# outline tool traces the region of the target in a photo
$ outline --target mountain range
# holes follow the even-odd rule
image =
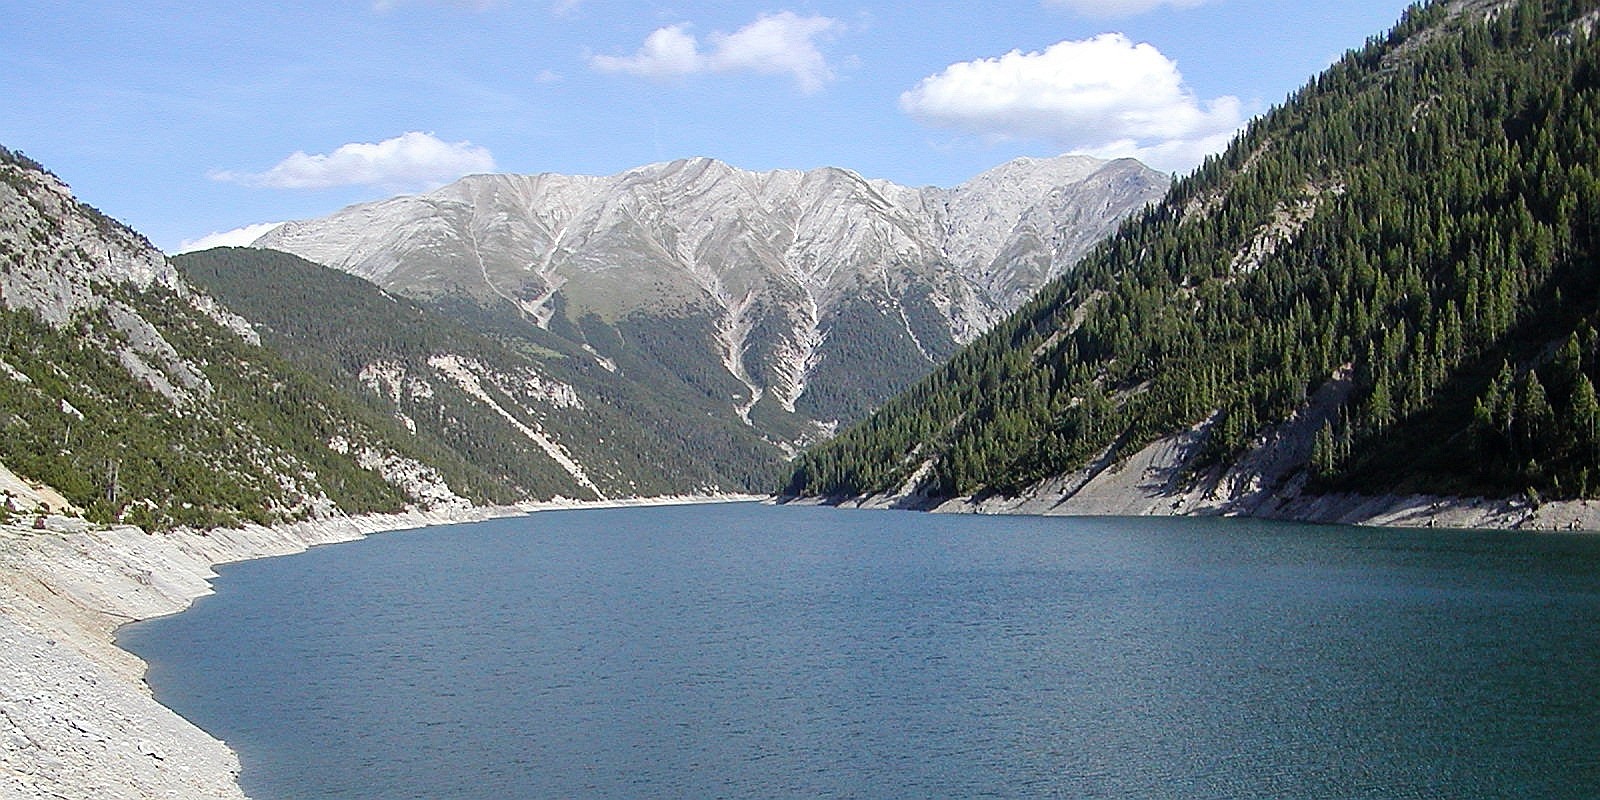
[[[0,323],[2,509],[53,508],[156,527],[278,520],[346,512],[551,498],[604,498],[715,491],[768,491],[797,448],[858,417],[1003,314],[1006,307],[1163,188],[1168,178],[1134,163],[1072,158],[1011,163],[954,190],[905,189],[845,172],[747,173],[705,159],[656,165],[607,179],[552,176],[473,176],[429,195],[397,198],[282,227],[260,243],[299,250],[361,275],[347,274],[275,249],[229,248],[165,258],[140,235],[76,200],[60,179],[20,154],[0,150]],[[1030,253],[1027,265],[1005,253]]]
[[[953,189],[905,187],[840,170],[749,172],[706,158],[654,164],[610,177],[474,175],[433,192],[354,206],[326,217],[284,224],[253,243],[345,271],[478,326],[547,345],[552,336],[578,346],[608,371],[627,361],[651,363],[700,394],[709,414],[743,423],[779,447],[796,448],[860,417],[996,322],[1111,231],[1124,216],[1163,195],[1170,178],[1131,160],[1107,162],[1080,156],[1007,163]]]
[[[1513,498],[1521,510],[1600,499],[1600,271],[1600,122],[1600,1],[1456,0],[1414,6],[1394,29],[1343,57],[1188,176],[1174,182],[1133,162],[1068,158],[1012,162],[953,189],[907,188],[834,169],[750,173],[705,158],[652,165],[609,177],[475,175],[434,192],[355,206],[324,218],[284,224],[251,246],[165,258],[140,235],[80,202],[40,164],[0,148],[0,510],[48,507],[155,528],[553,497],[591,498],[770,489],[787,475],[788,495],[903,505],[1082,513],[1215,513],[1346,519],[1372,496]],[[1442,501],[1426,501],[1401,521],[1432,522]]]

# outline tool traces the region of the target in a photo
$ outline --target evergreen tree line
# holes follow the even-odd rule
[[[376,474],[327,449],[323,438],[337,430],[362,439],[360,423],[341,425],[327,395],[292,371],[283,374],[225,347],[201,350],[214,393],[177,405],[131,375],[107,348],[118,346],[120,336],[102,312],[82,315],[65,330],[49,326],[27,311],[0,310],[0,357],[10,369],[0,377],[0,460],[17,473],[53,486],[95,522],[127,522],[154,530],[180,525],[206,527],[250,521],[264,523],[294,518],[322,496],[349,512],[398,510],[406,499]],[[183,317],[180,300],[134,298],[174,323],[169,340],[194,355],[191,336],[226,335],[191,310]]]
[[[427,306],[388,294],[365,280],[280,252],[251,248],[220,248],[176,257],[173,261],[185,278],[261,327],[263,344],[282,358],[337,389],[353,401],[388,418],[409,417],[416,429],[406,436],[435,463],[458,465],[479,492],[517,497],[590,496],[538,446],[497,413],[441,376],[427,362],[436,355],[453,355],[481,364],[489,373],[507,377],[504,387],[485,379],[480,388],[524,426],[547,432],[583,464],[601,490],[612,496],[664,494],[711,488],[748,490],[771,485],[780,469],[778,451],[737,420],[716,420],[707,413],[711,397],[719,407],[740,385],[725,373],[703,372],[706,359],[688,358],[675,376],[645,359],[620,356],[615,375],[580,348],[521,319],[471,316],[475,304],[453,307],[448,297]],[[621,320],[613,327],[588,320],[595,338],[622,336],[676,353],[693,353],[684,340],[700,328],[659,319],[646,328],[636,320]],[[424,394],[393,397],[373,391],[358,378],[365,367],[380,363],[394,366],[430,387]],[[532,374],[579,389],[582,407],[557,407],[529,393],[516,377]]]
[[[1453,14],[1449,3],[1416,4],[1388,35],[1373,38],[1247,128],[1223,154],[1213,157],[1008,320],[871,418],[799,460],[787,491],[804,495],[856,494],[896,489],[923,461],[934,459],[940,493],[1011,492],[1196,425],[1206,430],[1206,463],[1231,460],[1337,376],[1348,376],[1350,389],[1316,437],[1310,467],[1313,489],[1578,496],[1596,495],[1595,381],[1600,318],[1597,228],[1600,218],[1600,42],[1574,21],[1596,10],[1595,0],[1526,0],[1487,18]]]

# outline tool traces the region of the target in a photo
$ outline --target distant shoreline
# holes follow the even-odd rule
[[[98,527],[72,517],[48,516],[46,530],[35,530],[31,523],[0,526],[0,672],[0,739],[9,743],[0,753],[0,796],[22,798],[94,797],[100,800],[156,800],[160,798],[209,798],[243,800],[237,755],[224,744],[155,701],[144,679],[146,663],[115,645],[116,629],[127,623],[180,612],[210,591],[216,565],[298,553],[314,546],[359,540],[371,534],[514,517],[547,511],[762,501],[763,496],[722,494],[594,501],[556,501],[363,515],[266,526],[255,525],[200,531],[185,529],[153,534],[131,526]]]
[[[836,497],[776,497],[774,503],[872,509],[912,510],[932,513],[1046,516],[1192,517],[1224,516],[1339,525],[1431,529],[1600,532],[1600,500],[1549,501],[1534,505],[1524,500],[1428,495],[1377,495],[1339,494],[1269,497],[1240,511],[1219,511],[1217,507],[1186,508],[1165,495],[1134,493],[1119,497],[1094,496],[1090,497],[1062,496],[1045,489],[1013,496],[939,498],[895,493]]]

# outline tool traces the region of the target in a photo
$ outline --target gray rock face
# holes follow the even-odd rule
[[[610,177],[487,175],[469,177],[431,193],[353,206],[325,218],[287,223],[254,242],[364,277],[390,290],[441,303],[464,299],[591,346],[602,364],[615,365],[621,345],[590,334],[595,323],[637,333],[665,320],[677,333],[671,360],[712,366],[722,378],[723,403],[748,422],[763,415],[795,416],[820,424],[853,419],[978,335],[1109,234],[1122,217],[1164,194],[1170,178],[1138,163],[1066,156],[1008,163],[953,189],[905,187],[842,170],[747,172],[707,158],[651,165]],[[683,377],[684,362],[667,367]]]
[[[123,515],[146,509],[195,504],[164,492],[154,496],[124,496],[122,475],[157,463],[151,452],[203,453],[207,469],[267,490],[247,502],[249,512],[324,513],[335,504],[315,479],[315,458],[304,460],[282,448],[283,437],[234,414],[239,404],[220,394],[216,382],[219,361],[262,388],[283,384],[251,324],[184,280],[175,266],[143,236],[75,199],[67,185],[37,164],[0,147],[0,311],[10,312],[0,346],[0,412],[0,436],[12,437],[0,457],[20,459],[48,475],[62,461],[104,483],[103,498]],[[395,452],[382,437],[363,430],[347,437],[361,442],[341,452],[425,507],[459,506],[466,501],[452,493],[430,466]],[[84,513],[54,490],[14,477],[0,481],[0,507],[16,513],[50,509]],[[31,317],[74,338],[73,347],[48,350],[10,326]],[[135,418],[169,420],[162,442],[151,436],[104,445]],[[72,422],[54,439],[38,434],[63,416]],[[129,379],[165,400],[155,406],[125,381]],[[230,431],[224,438],[197,435],[206,425]],[[77,357],[78,352],[97,352],[110,358]],[[171,462],[161,462],[166,475],[176,471]],[[86,507],[81,486],[74,502]],[[18,367],[32,362],[32,376]],[[301,406],[315,404],[308,391]],[[0,478],[12,475],[0,464]]]
[[[173,289],[180,283],[176,272],[158,251],[141,236],[78,203],[67,186],[54,175],[0,160],[0,253],[7,265],[0,273],[0,304],[13,309],[30,309],[51,324],[60,325],[83,309],[104,307],[106,300],[96,286],[128,284],[143,289],[156,285]]]
[[[0,308],[31,311],[58,329],[85,312],[103,313],[120,339],[100,343],[113,351],[131,374],[177,403],[208,399],[212,388],[196,366],[184,360],[155,325],[115,297],[114,286],[136,290],[163,289],[198,311],[247,338],[256,336],[246,322],[190,289],[163,255],[144,237],[77,201],[66,184],[55,175],[0,159]]]

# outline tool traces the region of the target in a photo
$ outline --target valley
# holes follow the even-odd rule
[[[916,25],[1004,56],[915,54],[916,83],[871,95],[907,119],[834,128],[882,63],[830,49],[881,24],[780,11],[741,24],[670,22],[624,47],[565,40],[566,68],[535,68],[533,38],[602,27],[592,5],[530,9],[501,3],[352,3],[274,40],[261,22],[205,30],[234,51],[175,49],[194,63],[250,62],[228,87],[163,84],[177,61],[122,33],[80,53],[141,58],[129,78],[69,107],[17,89],[16,115],[47,105],[62,157],[150,182],[144,210],[182,191],[196,231],[213,201],[247,221],[248,242],[167,255],[143,233],[81,200],[49,164],[0,146],[0,666],[0,797],[241,798],[239,753],[154,700],[144,662],[114,644],[119,625],[176,612],[211,591],[216,566],[417,527],[400,570],[382,562],[358,581],[329,550],[301,586],[372,594],[370,630],[315,623],[301,640],[382,642],[353,669],[357,689],[429,663],[372,708],[426,728],[362,767],[421,766],[401,787],[433,780],[439,752],[470,746],[482,710],[504,713],[565,771],[552,796],[582,795],[599,759],[616,794],[689,784],[716,795],[737,763],[749,795],[861,793],[837,757],[773,759],[842,752],[872,784],[950,793],[1277,797],[1345,791],[1443,797],[1492,784],[1506,796],[1594,796],[1595,771],[1582,762],[1599,666],[1572,622],[1600,618],[1591,588],[1600,509],[1600,0],[1430,0],[1334,61],[1275,106],[1195,88],[1154,45],[1111,31],[1024,51],[1039,31],[1103,23],[1074,2],[1029,3],[955,33],[945,25],[977,8],[917,9]],[[659,160],[603,175],[508,171],[566,161],[528,154],[579,129],[578,153],[623,147],[597,117],[626,107],[633,153],[702,152],[685,130],[844,148],[851,136],[947,165],[1005,152],[952,186],[910,186],[840,167],[746,170],[712,157]],[[1118,10],[1230,46],[1278,69],[1287,35],[1257,35],[1238,4],[1156,3]],[[442,29],[494,70],[415,69],[417,42],[343,84],[301,57],[433,39]],[[458,781],[486,797],[535,773],[520,750]],[[416,130],[369,142],[413,113],[467,125],[502,152]],[[394,78],[379,101],[274,93],[315,75],[344,88]],[[452,669],[494,659],[552,667],[531,678],[488,669],[483,691],[458,693]],[[318,722],[390,731],[340,704],[358,694],[341,688],[306,702]],[[294,645],[251,646],[249,624],[222,627],[300,681]],[[852,510],[767,507],[597,510],[731,500]],[[188,149],[188,179],[151,180],[148,166]],[[150,106],[134,140],[113,136],[117,109]],[[77,30],[11,65],[40,82],[40,69]],[[0,45],[46,30],[42,12],[26,11]],[[448,114],[423,107],[443,87],[472,101]],[[430,600],[444,599],[418,631],[386,640]],[[355,132],[340,125],[403,105],[407,113]],[[1284,3],[1284,19],[1331,17],[1324,6]],[[488,648],[480,660],[442,642],[444,632]],[[319,595],[254,596],[272,612]],[[322,606],[339,624],[357,622],[343,599]],[[497,51],[473,37],[517,33]],[[233,677],[227,657],[202,678]],[[335,29],[339,47],[305,47]],[[351,774],[326,747],[335,780]],[[199,118],[203,143],[178,132]]]

